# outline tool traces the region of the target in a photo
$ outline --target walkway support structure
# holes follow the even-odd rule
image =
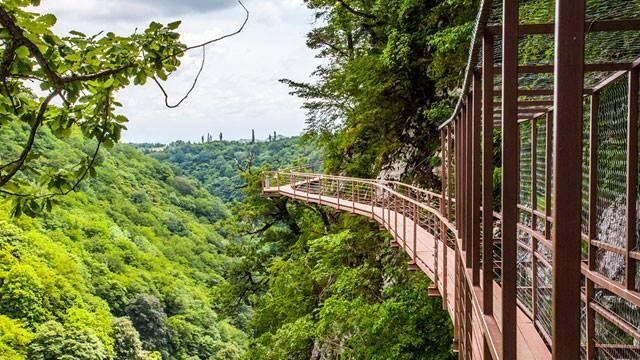
[[[265,196],[284,196],[315,203],[375,219],[391,232],[399,249],[407,252],[410,263],[430,277],[454,323],[454,349],[462,359],[640,359],[640,288],[638,122],[640,67],[640,1],[618,0],[482,0],[470,48],[468,67],[457,104],[449,120],[440,127],[442,185],[435,192],[396,182],[351,178],[292,171],[265,173]]]

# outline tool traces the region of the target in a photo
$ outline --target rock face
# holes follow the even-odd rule
[[[597,226],[597,240],[601,241],[610,245],[621,248],[625,248],[625,241],[626,237],[625,230],[626,208],[625,199],[620,197],[601,213]],[[625,258],[622,255],[606,251],[599,251],[596,260],[596,268],[598,272],[616,281],[624,281]]]

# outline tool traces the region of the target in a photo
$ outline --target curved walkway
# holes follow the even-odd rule
[[[494,316],[482,315],[482,292],[479,286],[474,286],[467,260],[467,253],[462,249],[455,225],[447,219],[446,214],[451,214],[452,200],[438,194],[400,183],[295,172],[265,173],[263,193],[268,196],[285,196],[293,199],[322,205],[374,219],[393,235],[395,240],[393,245],[405,251],[410,259],[409,268],[423,271],[436,285],[429,291],[432,296],[442,296],[444,305],[455,324],[454,350],[460,352],[461,358],[500,358],[501,348],[500,309],[501,289],[498,282],[494,282],[493,300]],[[517,359],[551,359],[551,353],[543,337],[536,329],[531,319],[518,308],[517,319]]]

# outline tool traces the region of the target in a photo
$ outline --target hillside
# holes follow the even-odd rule
[[[24,216],[16,219],[10,217],[10,205],[5,202],[0,208],[0,359],[11,359],[54,359],[66,355],[78,359],[137,359],[154,358],[154,353],[165,358],[238,358],[242,352],[245,336],[216,315],[212,290],[222,279],[221,269],[228,260],[221,252],[225,241],[216,231],[215,223],[229,214],[223,203],[211,195],[193,180],[175,174],[169,166],[146,156],[132,146],[118,145],[113,150],[101,152],[98,176],[84,183],[80,192],[64,197],[52,211],[36,218]],[[43,132],[44,141],[56,151],[45,161],[59,162],[78,157],[91,145],[76,136],[64,143]],[[6,157],[20,136],[16,131],[3,131],[0,142],[4,144],[0,157]]]
[[[302,144],[299,137],[281,138],[275,141],[253,143],[246,141],[214,141],[202,143],[188,143],[180,141],[171,144],[162,151],[149,153],[152,157],[172,164],[177,171],[198,179],[210,193],[226,201],[242,199],[242,188],[245,183],[240,177],[240,173],[251,168],[268,168],[275,169],[288,166],[300,160],[309,161],[316,161],[320,158],[313,146]]]

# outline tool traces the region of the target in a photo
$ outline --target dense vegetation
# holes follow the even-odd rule
[[[365,219],[337,213],[328,208],[291,202],[285,198],[265,199],[257,192],[257,179],[253,176],[245,201],[232,209],[234,216],[225,223],[226,235],[241,240],[228,243],[226,251],[234,260],[219,288],[220,313],[234,319],[234,324],[245,330],[250,337],[248,359],[322,359],[327,358],[376,359],[450,359],[452,327],[439,299],[427,297],[428,279],[421,273],[412,273],[407,270],[407,258],[400,252],[394,252],[389,245],[390,238]]]
[[[305,0],[320,20],[307,41],[325,60],[315,73],[318,83],[304,84],[286,80],[309,112],[305,146],[296,138],[265,142],[206,141],[201,144],[178,142],[167,147],[115,145],[127,120],[116,113],[115,91],[131,83],[140,84],[149,79],[163,79],[177,67],[185,48],[175,31],[179,24],[151,24],[147,30],[124,38],[108,33],[94,37],[78,33],[59,38],[51,30],[56,17],[27,13],[22,9],[37,0],[12,0],[0,6],[1,32],[8,32],[12,24],[24,29],[27,39],[8,33],[1,49],[8,61],[0,65],[0,78],[7,81],[0,93],[0,192],[5,200],[0,207],[0,357],[11,359],[235,359],[321,359],[325,358],[392,359],[451,359],[451,324],[439,300],[427,297],[428,278],[407,270],[405,256],[390,249],[388,236],[363,219],[281,198],[267,199],[259,194],[259,171],[322,159],[328,171],[360,176],[376,176],[382,170],[396,167],[405,178],[435,185],[436,124],[448,115],[464,64],[476,0],[355,0],[349,1]],[[25,84],[21,74],[38,81],[49,96],[42,98]]]
[[[382,170],[394,170],[395,174],[430,186],[438,182],[433,173],[433,166],[438,164],[436,153],[439,142],[438,125],[450,115],[466,64],[470,39],[478,0],[305,0],[306,5],[316,13],[318,25],[308,36],[308,46],[319,51],[319,56],[325,60],[315,72],[317,82],[310,84],[285,80],[292,88],[293,94],[304,99],[307,112],[307,136],[316,140],[324,152],[325,162],[332,172],[343,171],[350,175],[366,177],[375,176]]]
[[[69,357],[76,359],[145,359],[154,357],[153,352],[166,358],[238,358],[242,353],[245,335],[216,314],[214,288],[223,280],[222,273],[228,259],[221,253],[225,240],[216,230],[214,223],[230,215],[221,200],[210,195],[195,180],[174,174],[170,166],[149,158],[133,147],[120,145],[100,153],[101,171],[82,186],[82,191],[63,198],[51,211],[36,218],[27,217],[11,218],[9,203],[0,206],[0,359],[59,359]],[[54,166],[79,157],[93,145],[74,134],[64,143],[43,131],[42,143],[57,149],[46,158],[47,166]],[[18,145],[19,131],[4,128],[0,138],[2,156]]]
[[[242,196],[242,190],[247,183],[240,177],[241,173],[264,167],[276,169],[302,162],[315,162],[319,160],[319,153],[311,146],[301,144],[298,137],[286,138],[281,137],[274,141],[263,142],[235,141],[210,141],[199,144],[179,141],[171,144],[160,152],[152,152],[147,150],[153,157],[173,164],[177,171],[197,179],[214,195],[226,201],[239,200]]]

